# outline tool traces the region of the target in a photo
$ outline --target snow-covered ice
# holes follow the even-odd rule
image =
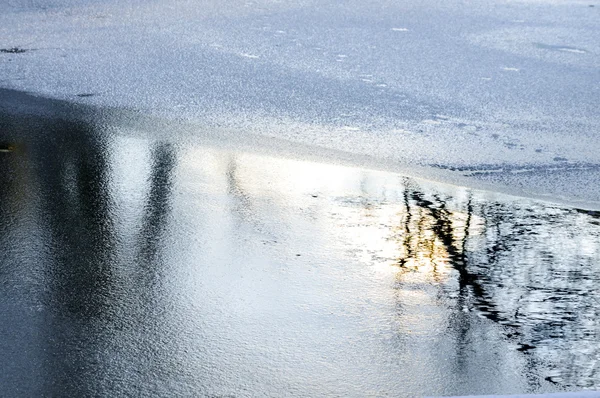
[[[0,86],[91,104],[130,108],[167,118],[190,120],[205,128],[226,128],[240,135],[259,135],[331,149],[356,155],[356,164],[365,165],[365,157],[388,169],[408,171],[405,166],[418,166],[423,177],[574,204],[579,207],[598,208],[600,165],[600,28],[600,9],[591,1],[524,0],[507,2],[496,0],[465,3],[461,1],[300,1],[290,2],[231,0],[225,2],[180,0],[167,1],[103,0],[80,2],[68,0],[41,1],[13,0],[0,3],[0,48],[26,51],[0,53]],[[358,127],[351,134],[344,126]]]

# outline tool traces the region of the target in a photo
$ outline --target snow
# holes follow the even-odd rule
[[[39,1],[13,0],[0,4],[0,48],[29,50],[21,53],[0,52],[0,86],[50,97],[102,106],[123,107],[166,118],[189,121],[206,128],[224,128],[242,135],[256,135],[348,153],[359,166],[365,166],[364,157],[373,158],[385,168],[402,171],[408,166],[418,166],[422,177],[600,209],[594,182],[600,180],[599,100],[600,96],[600,7],[590,7],[591,2],[527,1],[423,2],[369,1],[297,1],[290,4],[266,0],[192,1],[154,1],[114,0],[77,2],[69,0]],[[501,179],[464,170],[503,169],[509,177]],[[525,181],[513,172],[526,169],[536,185],[524,188]],[[578,188],[564,189],[564,170],[570,170],[567,185]]]

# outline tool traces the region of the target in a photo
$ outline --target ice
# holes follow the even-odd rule
[[[99,106],[128,108],[162,118],[187,120],[205,129],[223,128],[241,135],[267,137],[347,153],[360,166],[369,166],[365,159],[383,168],[407,172],[406,165],[419,169],[419,176],[446,182],[542,198],[588,208],[600,208],[593,185],[600,180],[599,163],[600,35],[598,9],[584,2],[533,1],[507,2],[495,0],[467,5],[457,0],[442,2],[372,2],[299,1],[292,4],[260,0],[249,3],[239,0],[197,2],[189,0],[166,1],[106,0],[78,2],[71,0],[35,1],[13,0],[0,4],[0,86],[45,96]],[[536,184],[525,191],[518,177],[495,179],[476,178],[464,171],[492,167],[531,168]],[[554,171],[556,157],[565,158],[573,170],[584,164],[586,173],[570,172],[569,183],[578,189],[564,189],[564,176]],[[458,122],[423,123],[441,113]],[[340,127],[350,125],[360,129],[356,134],[344,134]]]

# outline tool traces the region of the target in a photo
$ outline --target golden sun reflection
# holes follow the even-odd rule
[[[378,273],[389,274],[415,282],[438,283],[448,280],[463,259],[466,241],[482,234],[483,220],[471,212],[469,194],[454,187],[452,195],[425,196],[421,188],[414,181],[389,173],[367,170],[358,170],[337,165],[319,164],[305,161],[275,158],[253,154],[241,153],[223,156],[218,149],[205,149],[201,152],[191,152],[183,159],[197,172],[200,167],[206,169],[203,174],[211,175],[207,167],[219,175],[229,169],[235,171],[236,189],[253,202],[243,205],[252,207],[252,212],[278,208],[294,208],[303,217],[310,217],[318,226],[323,242],[333,242],[354,259],[368,265]],[[282,223],[292,222],[288,215],[281,214]],[[195,185],[207,178],[194,177]],[[336,248],[323,246],[322,251]],[[249,211],[243,211],[249,217]]]
[[[480,218],[466,212],[445,210],[446,203],[440,199],[438,204],[421,199],[419,192],[406,185],[400,184],[397,189],[402,190],[403,204],[382,200],[378,203],[365,201],[358,198],[344,198],[331,217],[336,221],[336,228],[348,243],[355,258],[374,267],[379,271],[397,273],[400,279],[409,279],[413,282],[433,282],[440,283],[448,279],[455,269],[455,265],[463,260],[466,238],[481,235],[482,231]]]

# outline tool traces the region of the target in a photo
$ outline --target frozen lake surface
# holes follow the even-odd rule
[[[15,396],[387,396],[425,396],[556,392],[600,389],[600,138],[600,4],[597,0],[447,1],[256,1],[6,0],[0,8],[0,395]]]
[[[418,176],[567,203],[587,208],[600,208],[600,139],[600,4],[597,0],[443,1],[307,1],[238,0],[218,1],[173,0],[135,1],[10,0],[0,3],[0,77],[0,86],[83,103],[125,107],[168,118],[195,121],[206,128],[219,127],[247,137],[263,136],[356,154],[358,165],[367,165],[366,157],[388,169],[405,171],[406,166],[422,166]]]

